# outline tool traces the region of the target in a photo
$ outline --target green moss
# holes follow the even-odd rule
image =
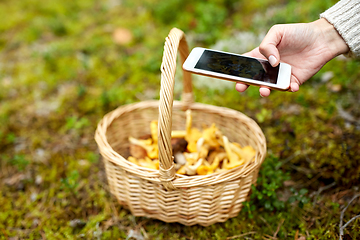
[[[181,1],[135,0],[98,2],[85,0],[73,1],[4,0],[0,2],[0,16],[7,16],[0,26],[0,195],[0,240],[15,237],[23,239],[93,239],[126,239],[130,230],[146,232],[150,239],[223,239],[243,234],[254,239],[263,239],[273,235],[278,228],[277,239],[294,239],[296,232],[311,239],[338,239],[339,211],[356,190],[350,188],[359,184],[360,165],[358,143],[360,136],[358,121],[360,115],[358,104],[360,85],[359,61],[335,59],[331,61],[296,93],[273,92],[269,98],[260,98],[257,88],[251,87],[241,95],[232,88],[194,85],[195,101],[239,110],[254,119],[265,132],[269,154],[259,176],[257,201],[253,201],[236,217],[208,227],[188,227],[175,223],[170,224],[150,219],[133,217],[129,211],[121,207],[109,191],[103,164],[93,137],[98,122],[105,114],[121,105],[159,97],[160,68],[164,39],[172,27],[182,28],[188,36],[190,48],[197,46],[209,47],[221,39],[231,39],[238,31],[251,31],[257,34],[264,32],[274,23],[311,21],[336,1],[287,1],[259,0],[245,3],[231,0],[201,1]],[[117,28],[127,28],[133,35],[133,40],[125,45],[117,45],[113,40],[112,32]],[[321,187],[334,181],[337,186],[313,198],[309,204],[304,200]],[[354,239],[358,238],[360,230],[356,221],[344,231]],[[359,204],[352,204],[344,216],[348,220],[359,212]],[[277,196],[287,195],[294,204],[284,200],[284,207],[279,207]],[[176,99],[180,98],[181,78],[177,77]],[[333,78],[326,82],[322,80],[323,73],[333,72]],[[69,224],[78,219],[82,223],[76,226]],[[349,121],[349,114],[357,121]],[[281,166],[274,164],[274,158]],[[252,220],[247,209],[251,210]]]

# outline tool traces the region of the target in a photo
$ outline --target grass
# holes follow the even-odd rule
[[[286,1],[258,0],[250,2],[227,0],[201,1],[177,0],[93,1],[83,0],[75,1],[5,0],[0,2],[0,16],[7,16],[0,26],[0,239],[296,239],[303,235],[308,239],[338,239],[340,213],[349,200],[359,191],[360,157],[358,144],[360,137],[359,119],[360,81],[360,61],[338,58],[331,61],[296,93],[273,92],[269,98],[260,98],[257,89],[253,87],[240,95],[229,83],[201,85],[204,79],[196,78],[194,92],[196,101],[236,109],[255,119],[264,131],[268,142],[268,157],[260,173],[258,185],[246,206],[236,218],[204,228],[199,226],[186,227],[176,223],[165,223],[152,219],[133,217],[130,212],[119,205],[114,197],[110,195],[102,162],[93,138],[97,123],[106,113],[124,104],[158,98],[160,68],[164,39],[173,26],[185,31],[191,48],[197,46],[213,47],[220,42],[230,43],[240,33],[248,33],[256,39],[274,24],[281,23],[313,21],[336,1]],[[360,223],[358,218],[343,231],[348,239],[359,239]],[[126,43],[115,43],[113,34],[116,29],[126,29],[132,38]],[[359,200],[354,200],[345,213],[345,222],[359,213]],[[178,87],[175,96],[178,100],[182,89]],[[333,77],[328,81],[323,77],[330,72]],[[333,182],[332,188],[319,191]]]

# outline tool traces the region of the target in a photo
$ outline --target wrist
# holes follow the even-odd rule
[[[338,32],[331,23],[330,23],[324,18],[322,18],[311,23],[316,26],[316,27],[322,34],[324,38],[324,40],[333,56],[334,57],[335,57],[342,54],[348,53],[350,50],[348,46],[344,40]]]

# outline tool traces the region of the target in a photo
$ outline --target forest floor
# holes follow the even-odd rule
[[[360,239],[360,219],[354,219],[360,213],[360,145],[360,62],[340,56],[327,63],[322,70],[303,85],[298,93],[274,92],[267,98],[260,98],[257,87],[251,87],[244,93],[237,93],[233,83],[194,76],[194,93],[196,102],[226,107],[242,112],[256,121],[266,135],[268,152],[251,196],[237,217],[207,227],[189,226],[134,216],[119,204],[110,193],[102,160],[94,136],[97,125],[105,114],[125,104],[159,98],[161,62],[165,37],[174,26],[185,32],[190,48],[199,46],[240,53],[246,52],[257,46],[272,25],[280,23],[311,22],[319,18],[319,14],[331,6],[335,1],[256,0],[252,1],[216,0],[212,1],[168,0],[109,0],[105,1],[83,0],[76,1],[4,0],[0,2],[0,14],[3,19],[0,26],[0,239],[262,239],[339,239],[340,229],[343,225],[343,239]],[[177,72],[174,99],[180,99],[182,86]]]

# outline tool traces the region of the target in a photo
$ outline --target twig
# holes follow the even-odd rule
[[[141,232],[145,239],[149,239],[149,237],[145,229],[141,226],[140,228],[140,232]]]
[[[263,236],[263,239],[268,240],[272,239],[273,240],[277,240],[277,237],[275,237],[265,234],[265,236]]]
[[[347,225],[353,221],[354,220],[360,217],[360,214],[356,216],[351,219],[342,227],[343,229],[347,227]]]
[[[311,184],[315,182],[322,176],[322,172],[320,172],[322,171],[318,172],[315,176],[305,183],[299,185],[298,187],[301,188],[307,187],[311,185]]]
[[[276,170],[280,169],[283,165],[289,162],[296,157],[300,155],[300,153],[296,153],[298,154],[291,155],[281,162],[281,165],[279,165],[275,168]]]
[[[336,185],[336,182],[334,182],[330,184],[323,187],[321,187],[316,191],[311,194],[310,193],[310,197],[314,197],[313,204],[314,205],[315,205],[317,197],[324,191]]]
[[[110,201],[110,207],[112,211],[112,214],[111,215],[112,219],[114,222],[118,227],[118,228],[123,230],[124,228],[125,230],[124,226],[122,226],[120,221],[118,212],[113,202],[114,201]]]
[[[297,166],[293,164],[289,164],[290,167],[297,171],[306,175],[311,174],[314,172],[310,169],[303,167]]]
[[[295,234],[294,240],[298,240],[298,238],[299,230],[297,230]]]
[[[347,206],[341,211],[340,219],[339,230],[339,240],[342,240],[342,237],[344,233],[343,232],[346,226],[351,222],[356,219],[360,217],[360,215],[358,215],[349,220],[344,226],[343,224],[343,220],[345,212],[350,205],[356,198],[360,197],[360,194],[356,194],[349,202]]]
[[[264,218],[260,216],[259,218],[269,227],[272,232],[273,232],[273,230],[271,226],[269,224]]]
[[[277,229],[274,234],[273,237],[275,238],[279,231],[281,227],[285,220],[286,219],[281,219],[278,225]]]
[[[40,231],[40,236],[41,234],[42,239],[46,240],[47,239],[45,233],[42,231]]]
[[[256,234],[258,232],[252,231],[247,233],[242,234],[229,237],[226,238],[226,240],[229,240],[242,237],[248,235],[252,234]]]

